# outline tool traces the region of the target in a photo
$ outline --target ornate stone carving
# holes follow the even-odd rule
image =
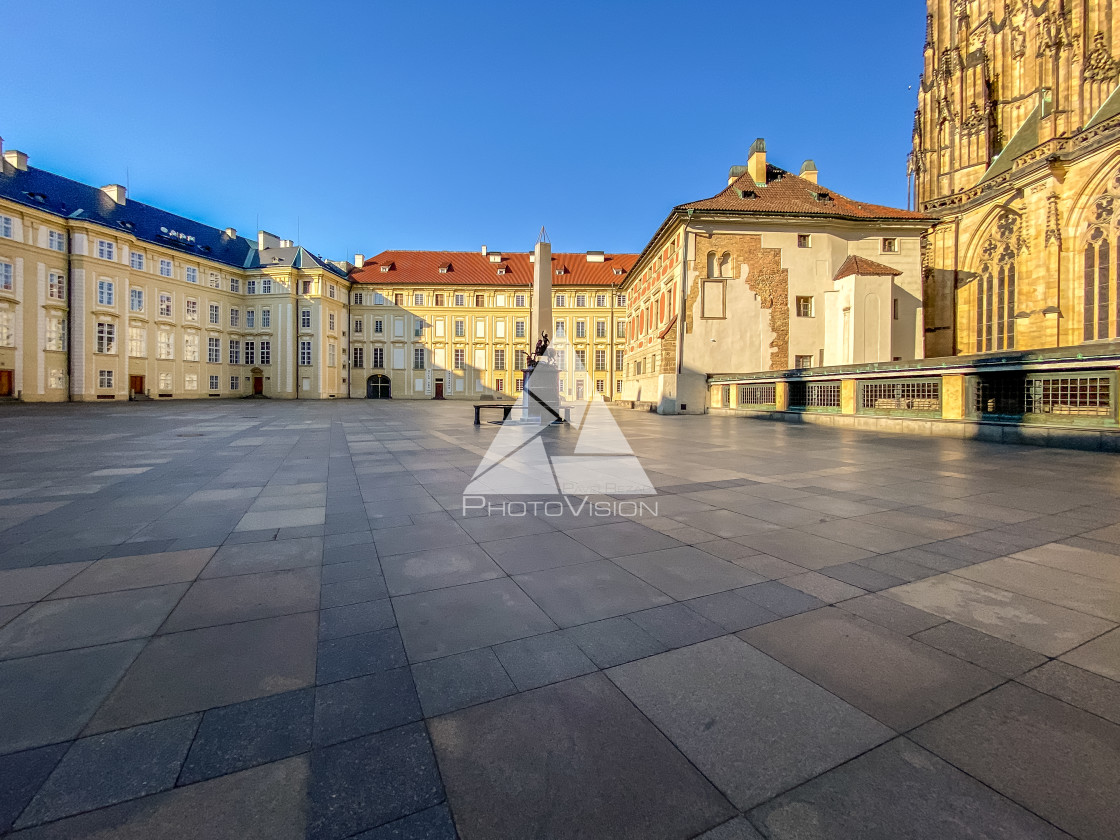
[[[1047,197],[1047,214],[1045,238],[1045,246],[1049,247],[1052,243],[1056,243],[1060,249],[1062,242],[1062,236],[1060,226],[1060,222],[1059,197],[1057,193],[1052,191]]]
[[[983,133],[988,125],[988,115],[974,102],[970,104],[968,113],[962,122],[960,128],[963,136],[971,136]]]
[[[1086,81],[1105,82],[1113,80],[1117,74],[1117,64],[1106,44],[1104,34],[1099,31],[1094,35],[1093,47],[1086,59],[1084,67],[1084,77]]]

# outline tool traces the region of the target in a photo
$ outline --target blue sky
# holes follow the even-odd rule
[[[766,137],[771,162],[796,171],[805,157],[815,159],[825,186],[863,201],[906,206],[906,164],[924,36],[925,4],[893,0],[769,2],[499,2],[203,0],[187,3],[40,0],[6,6],[0,129],[6,147],[27,151],[33,165],[97,185],[128,180],[132,198],[251,235],[259,225],[333,259],[390,248],[530,250],[543,223],[556,250],[640,251],[674,204],[716,194],[757,136]]]

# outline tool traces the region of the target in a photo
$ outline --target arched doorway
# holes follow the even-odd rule
[[[367,392],[366,397],[370,399],[391,399],[391,383],[388,376],[381,374],[375,374],[367,378]]]

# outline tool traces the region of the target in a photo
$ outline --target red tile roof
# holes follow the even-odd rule
[[[365,261],[362,268],[351,273],[350,279],[353,283],[387,286],[423,285],[430,286],[514,286],[532,287],[533,264],[530,260],[531,254],[523,252],[497,252],[487,255],[475,252],[411,251],[385,251]],[[553,286],[620,286],[637,260],[636,254],[605,254],[602,262],[590,262],[584,253],[552,253]],[[500,256],[499,262],[491,262],[491,256]],[[440,266],[446,266],[446,273],[440,273]],[[505,268],[506,273],[498,274],[499,268]]]
[[[899,276],[904,273],[899,270],[860,256],[849,256],[836,274],[833,280],[838,280],[852,275],[869,276]]]
[[[731,212],[752,215],[783,215],[836,217],[869,220],[921,220],[928,218],[921,213],[854,201],[831,190],[772,165],[767,165],[767,182],[766,186],[756,185],[749,173],[744,173],[725,189],[713,197],[680,205],[677,210],[698,210]]]

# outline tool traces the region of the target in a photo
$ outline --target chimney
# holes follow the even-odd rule
[[[225,236],[228,238],[236,238],[237,234],[236,228],[228,227],[224,231]]]
[[[125,205],[126,201],[126,188],[118,184],[111,184],[102,187],[101,190],[118,205]]]
[[[588,251],[586,254],[586,259],[588,263],[601,263],[605,262],[605,253],[602,251]]]
[[[728,178],[728,186],[730,186],[744,174],[748,171],[746,166],[738,165],[730,167]]]
[[[294,243],[293,240],[288,239],[280,240],[280,247],[287,248],[293,247]]]
[[[28,156],[23,152],[15,150],[3,152],[3,159],[17,170],[22,171],[27,171],[28,167]]]
[[[275,235],[263,230],[258,230],[258,250],[262,251],[269,248],[279,247],[281,240]]]
[[[818,170],[813,160],[810,159],[805,161],[802,165],[800,172],[800,177],[814,184],[818,184]]]
[[[482,245],[481,248],[481,255],[486,257],[488,253],[488,249],[486,245]]]
[[[758,138],[751,146],[748,158],[747,168],[752,178],[758,186],[763,186],[767,185],[766,146],[764,138]]]
[[[354,255],[354,266],[357,268],[361,268],[364,266],[364,262],[365,258],[364,254],[358,253]]]

